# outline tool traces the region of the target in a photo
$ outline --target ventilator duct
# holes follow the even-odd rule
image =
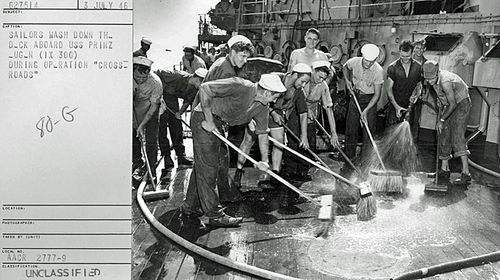
[[[466,34],[458,33],[427,34],[425,38],[426,51],[425,55],[428,59],[432,59],[438,61],[440,65],[440,69],[444,69],[456,73],[470,86],[472,85],[474,70],[474,63],[482,54],[482,43],[477,32],[464,33]]]
[[[460,42],[464,35],[460,34],[454,34],[444,35],[438,34],[440,35],[429,35],[425,38],[426,48],[427,51],[445,52],[449,52],[453,50],[458,43]]]

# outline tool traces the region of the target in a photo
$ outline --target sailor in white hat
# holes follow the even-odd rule
[[[330,142],[334,147],[338,147],[339,145],[338,137],[336,131],[336,125],[333,113],[333,103],[327,81],[332,76],[331,62],[322,60],[313,62],[313,72],[310,91],[306,98],[308,108],[309,126],[313,126],[313,128],[308,128],[316,134],[314,122],[315,124],[314,118],[318,118],[318,105],[321,104],[326,113],[329,125],[331,135]],[[311,139],[315,141],[315,137]]]
[[[150,160],[150,165],[154,178],[155,174],[156,166],[154,166],[157,155],[158,113],[162,92],[162,84],[160,78],[155,74],[150,72],[153,61],[143,56],[133,57],[133,125],[134,129],[133,134],[137,137],[133,137],[133,169],[144,165],[142,160],[140,139],[145,138],[146,144],[146,151],[147,155]],[[144,174],[145,168],[136,172]]]
[[[305,97],[307,108],[306,126],[309,148],[314,151],[316,148],[316,124],[315,120],[318,116],[318,109],[320,103],[324,109],[325,109],[331,133],[330,143],[334,146],[339,146],[336,130],[336,127],[332,109],[333,104],[328,86],[324,80],[330,75],[330,63],[326,60],[320,60],[312,62],[312,75],[309,87],[305,87],[303,93]],[[307,180],[311,179],[307,172],[309,169],[310,165],[289,157],[285,157],[285,164],[287,173],[301,178]],[[299,124],[303,126],[303,120],[299,119],[296,115],[292,114],[288,121],[289,127],[296,135],[303,129]],[[296,147],[290,146],[296,149],[300,148],[295,143]],[[291,140],[290,140],[290,144],[295,144]],[[295,195],[290,193],[290,197]]]
[[[290,73],[272,73],[279,76],[287,91],[282,95],[278,99],[272,106],[269,122],[270,136],[284,144],[284,127],[285,121],[291,114],[295,114],[301,119],[300,134],[300,143],[296,143],[295,139],[291,138],[289,143],[293,141],[293,146],[297,147],[300,146],[305,148],[309,147],[307,135],[307,108],[304,95],[301,90],[310,80],[312,71],[311,67],[304,63],[300,63],[295,65]],[[251,128],[245,130],[245,134],[239,148],[248,154],[257,137]],[[276,146],[273,146],[272,155],[272,170],[276,173],[280,173],[283,151]],[[246,160],[243,156],[239,155],[234,178],[234,183],[237,188],[241,188],[241,178],[243,174],[243,167]],[[271,177],[271,182],[274,186],[280,184]]]
[[[222,133],[224,123],[233,126],[249,123],[253,119],[257,123],[255,132],[258,136],[262,159],[257,165],[259,169],[264,171],[268,169],[268,135],[269,103],[274,102],[286,89],[277,75],[265,74],[256,84],[247,80],[237,77],[202,83],[198,93],[201,103],[194,108],[191,117],[191,127],[193,138],[194,156],[195,164],[191,175],[185,200],[181,207],[181,213],[188,215],[192,213],[204,213],[209,219],[209,223],[215,226],[233,226],[242,222],[242,217],[232,217],[225,214],[215,188],[218,183],[217,179],[219,172],[221,158],[228,156],[227,146],[221,146],[220,140],[210,132],[216,130]]]
[[[147,57],[147,51],[150,49],[152,42],[151,40],[145,37],[144,36],[141,40],[141,48],[136,51],[133,53],[133,57],[140,56],[142,56]]]
[[[246,37],[242,35],[236,35],[229,39],[227,45],[229,49],[229,53],[226,56],[218,58],[211,66],[209,72],[205,81],[211,81],[217,79],[233,77],[237,76],[237,72],[246,64],[248,58],[251,57],[255,50],[250,40]]]
[[[164,168],[162,171],[162,179],[174,165],[170,155],[171,147],[167,137],[167,128],[168,128],[172,142],[177,158],[177,162],[179,166],[189,166],[193,164],[192,160],[186,157],[185,148],[183,141],[183,130],[181,120],[181,116],[192,103],[199,87],[206,75],[207,70],[203,68],[198,68],[193,75],[184,71],[174,70],[168,70],[164,69],[155,71],[162,81],[163,87],[163,98],[164,104],[160,109],[159,140],[160,151],[163,158]],[[179,109],[179,103],[178,98],[183,100],[182,106]],[[160,180],[162,183],[164,180]]]
[[[351,99],[346,120],[346,134],[345,153],[351,158],[356,157],[356,149],[358,137],[359,123],[360,117],[367,123],[369,128],[372,133],[375,131],[377,103],[379,99],[384,81],[382,67],[376,61],[380,51],[376,45],[372,44],[365,44],[361,49],[362,57],[353,57],[346,62],[343,67],[343,72],[347,90],[352,94],[355,94],[360,104],[362,112],[361,117],[352,97]],[[363,150],[371,145],[366,131],[363,131]]]
[[[195,48],[190,46],[187,46],[183,48],[183,50],[184,54],[182,58],[183,71],[185,71],[191,74],[195,73],[196,70],[200,68],[206,68],[206,66],[205,62],[201,57],[196,54],[196,50]]]
[[[254,48],[250,41],[247,37],[240,35],[232,37],[230,49],[228,54],[218,58],[211,66],[205,78],[204,82],[207,82],[225,78],[236,77],[246,63],[248,58],[254,53]],[[229,171],[229,161],[227,157],[227,160],[222,160],[219,167],[220,171],[220,175],[217,179],[217,185],[221,201],[226,202],[234,202],[242,199],[241,193],[230,184],[227,174]],[[198,96],[193,103],[193,107],[195,107],[199,104],[199,100]],[[221,49],[227,49],[225,47]]]
[[[361,51],[363,58],[371,62],[375,61],[378,57],[380,53],[380,49],[376,45],[369,43],[362,46]]]

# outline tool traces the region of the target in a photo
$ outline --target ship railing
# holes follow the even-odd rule
[[[262,24],[266,24],[271,22],[274,15],[281,15],[285,14],[292,15],[297,15],[297,19],[301,19],[305,15],[309,15],[311,18],[312,11],[303,10],[301,0],[289,1],[278,10],[274,6],[275,0],[264,0],[248,1],[246,2],[243,0],[240,4],[237,17],[237,28],[240,26]],[[396,4],[396,9],[393,11],[399,15],[413,15],[416,2],[417,3],[428,2],[433,2],[433,0],[394,0],[378,1],[375,3],[364,3],[359,0],[357,4],[347,5],[332,5],[334,0],[320,0],[318,6],[319,9],[318,20],[323,20],[324,13],[328,13],[331,20],[335,10],[345,9],[349,9],[348,18],[356,18],[361,19],[363,14],[363,9],[371,8],[384,7],[384,10],[391,10]],[[255,5],[255,11],[245,11],[247,5]],[[253,21],[248,18],[253,16]],[[351,12],[357,13],[353,16]]]

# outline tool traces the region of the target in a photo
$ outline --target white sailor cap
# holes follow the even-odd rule
[[[313,69],[317,69],[323,67],[329,68],[330,67],[330,63],[328,61],[324,60],[318,60],[320,61],[315,61],[312,63],[312,67]]]
[[[191,46],[186,46],[183,48],[183,52],[186,52],[195,53],[195,48]]]
[[[262,88],[275,92],[284,92],[287,90],[286,89],[278,75],[272,74],[262,74],[260,79],[258,83]]]
[[[363,58],[364,58],[369,61],[374,61],[378,56],[380,52],[380,51],[379,47],[374,44],[369,43],[362,46],[361,51]]]
[[[229,39],[227,43],[229,48],[231,48],[235,43],[239,42],[243,42],[245,44],[252,44],[250,40],[246,37],[242,35],[235,35]]]
[[[311,67],[308,65],[304,63],[298,63],[292,68],[292,72],[301,73],[309,73],[309,75],[312,71]]]
[[[208,70],[204,68],[199,68],[193,73],[197,76],[204,79],[208,72]]]
[[[137,64],[142,65],[149,67],[153,64],[153,61],[147,58],[148,57],[140,56],[136,56],[138,57],[133,57],[133,64]]]
[[[150,45],[152,44],[152,41],[145,37],[142,37],[142,38],[141,42],[145,44]]]

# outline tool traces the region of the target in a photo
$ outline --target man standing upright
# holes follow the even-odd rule
[[[147,57],[147,51],[149,50],[152,43],[150,40],[144,37],[143,37],[141,41],[141,48],[139,49],[133,53],[133,57],[144,56],[142,57]]]
[[[470,183],[471,179],[468,163],[468,156],[470,153],[465,141],[465,133],[467,125],[467,121],[471,106],[471,102],[467,84],[457,74],[444,70],[440,70],[437,61],[429,60],[423,64],[423,71],[424,77],[429,84],[435,91],[437,95],[438,105],[441,109],[437,121],[436,127],[439,139],[439,157],[442,161],[441,168],[438,173],[438,183],[448,183],[450,178],[449,160],[453,157],[460,157],[462,165],[461,177],[454,182],[458,184],[463,185]]]
[[[182,58],[183,71],[192,74],[199,68],[206,68],[206,66],[204,60],[200,57],[195,54],[195,49],[192,47],[188,47],[183,48],[184,55]]]
[[[392,125],[402,121],[402,113],[407,110],[410,103],[410,97],[412,96],[417,97],[421,93],[422,70],[421,65],[412,59],[413,51],[413,46],[411,42],[406,40],[400,44],[399,49],[400,58],[389,65],[387,69],[387,90],[388,98],[390,102],[387,116],[387,125]],[[415,118],[415,114],[413,110],[410,114],[410,123],[413,128],[416,124],[418,130],[418,124],[419,120]]]
[[[133,171],[144,164],[142,160],[140,139],[145,139],[146,145],[146,151],[154,181],[156,167],[155,165],[157,158],[158,122],[158,112],[162,91],[162,84],[160,78],[155,74],[150,72],[153,61],[143,56],[133,57],[133,135],[132,139],[133,143]],[[144,169],[138,172],[144,173]]]
[[[425,43],[426,45],[425,39],[422,38],[413,42],[414,47],[413,56],[414,60],[422,65],[428,60],[424,55],[426,48]],[[425,79],[423,79],[422,84],[422,90],[421,99],[426,99],[430,98],[434,99],[436,95],[433,88],[427,83]],[[422,110],[422,102],[417,102],[414,106],[413,113],[414,111],[414,119],[418,121],[420,118]],[[419,127],[418,122],[412,129],[412,134],[414,139],[418,139]]]
[[[293,50],[290,56],[288,67],[288,72],[291,72],[294,66],[298,63],[304,63],[312,67],[312,63],[319,60],[328,61],[328,59],[325,53],[315,48],[319,41],[320,33],[318,29],[314,28],[309,28],[306,32],[304,38],[306,44],[304,48]]]
[[[375,130],[376,123],[377,103],[380,96],[383,82],[383,69],[376,61],[380,51],[376,45],[372,44],[365,44],[361,49],[362,57],[354,57],[350,59],[344,64],[343,69],[344,77],[347,89],[351,94],[356,96],[362,111],[361,116],[352,97],[351,99],[347,114],[346,123],[347,121],[346,134],[345,153],[351,159],[356,156],[356,149],[358,138],[358,133],[360,122],[360,118],[369,125],[368,127],[373,134]],[[365,128],[363,131],[363,147],[368,147],[370,142]]]
[[[413,42],[414,48],[413,55],[413,59],[422,65],[427,61],[427,59],[424,55],[425,49],[426,51],[425,43],[425,39],[421,39]]]

